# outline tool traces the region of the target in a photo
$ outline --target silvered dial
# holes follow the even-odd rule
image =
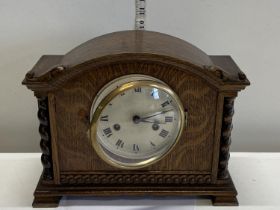
[[[167,153],[177,141],[182,130],[184,118],[184,114],[181,103],[175,93],[167,86],[161,82],[155,81],[149,77],[148,79],[143,76],[133,78],[129,77],[131,81],[118,84],[115,89],[111,88],[117,84],[112,82],[108,87],[103,90],[110,88],[114,89],[106,95],[103,94],[103,98],[95,101],[97,103],[93,109],[91,137],[92,137],[94,147],[98,153],[104,160],[112,165],[119,167],[136,168],[143,167],[159,159]]]

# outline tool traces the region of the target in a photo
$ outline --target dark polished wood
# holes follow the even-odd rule
[[[51,141],[50,124],[49,115],[48,102],[48,98],[46,97],[38,97],[38,111],[37,115],[40,123],[39,129],[40,137],[41,135],[40,147],[42,151],[41,160],[43,167],[43,171],[42,176],[43,180],[50,181],[48,180],[53,180],[53,171],[52,156]]]
[[[236,196],[226,196],[222,195],[224,196],[212,196],[212,202],[214,206],[238,206],[239,204],[237,199]]]
[[[129,196],[145,196],[149,195],[158,196],[197,196],[206,197],[211,196],[213,205],[227,205],[229,206],[234,205],[238,205],[238,202],[236,198],[237,192],[233,183],[229,175],[228,183],[218,184],[195,184],[181,185],[180,183],[176,184],[171,184],[167,185],[162,184],[157,186],[158,185],[136,184],[127,184],[123,186],[118,183],[105,186],[100,185],[98,186],[93,184],[81,185],[64,185],[45,185],[40,178],[38,185],[34,194],[35,197],[33,205],[35,207],[42,207],[47,206],[44,204],[49,204],[49,207],[53,207],[57,206],[59,201],[62,196],[98,196],[102,197]]]
[[[36,208],[47,208],[58,207],[59,205],[60,199],[61,201],[62,196],[47,196],[43,195],[45,196],[34,196],[34,200],[32,204],[33,207]]]
[[[71,51],[64,56],[43,56],[37,63],[32,70],[27,73],[23,83],[34,92],[39,101],[40,132],[42,139],[41,143],[44,171],[34,194],[34,207],[51,206],[57,206],[62,195],[97,195],[101,196],[128,195],[197,195],[212,196],[214,205],[237,205],[236,196],[237,192],[233,184],[228,171],[228,166],[234,100],[238,92],[250,84],[244,73],[240,70],[230,56],[209,56],[194,46],[180,39],[160,33],[145,31],[126,31],[108,34],[89,41]],[[188,113],[188,122],[178,143],[166,157],[152,165],[138,170],[121,170],[108,165],[98,156],[92,146],[88,133],[90,126],[90,111],[92,103],[98,91],[106,84],[116,78],[129,74],[144,74],[158,78],[170,86],[178,95]]]
[[[228,162],[230,155],[229,151],[231,143],[231,137],[232,123],[232,119],[234,112],[234,98],[231,98],[227,97],[225,98],[224,99],[224,104],[222,122],[222,127],[220,143],[219,168],[218,166],[218,178],[221,179],[226,179],[229,177],[228,166]]]

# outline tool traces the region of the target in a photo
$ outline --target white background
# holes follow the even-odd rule
[[[183,39],[192,43],[211,55],[230,54],[246,74],[252,83],[250,87],[240,93],[236,101],[234,123],[232,151],[280,151],[280,109],[279,84],[280,70],[279,66],[280,32],[280,0],[274,0],[147,0],[147,18],[146,29],[166,33]],[[38,121],[36,116],[37,104],[32,92],[20,84],[25,74],[43,54],[64,54],[76,46],[92,38],[109,32],[134,29],[134,0],[12,0],[0,0],[0,152],[25,152],[39,151]]]

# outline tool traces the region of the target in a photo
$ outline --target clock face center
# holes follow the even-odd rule
[[[137,115],[134,115],[132,119],[132,120],[135,124],[139,124],[141,122],[141,118]]]

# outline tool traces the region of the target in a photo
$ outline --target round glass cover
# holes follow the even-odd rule
[[[92,107],[91,138],[93,146],[100,157],[108,163],[114,166],[122,168],[139,168],[144,167],[160,159],[168,153],[178,140],[181,134],[184,123],[184,111],[181,103],[177,95],[164,83],[152,78],[138,75],[129,77],[131,81],[127,81],[127,77],[116,80],[112,82],[102,89],[95,100]]]

